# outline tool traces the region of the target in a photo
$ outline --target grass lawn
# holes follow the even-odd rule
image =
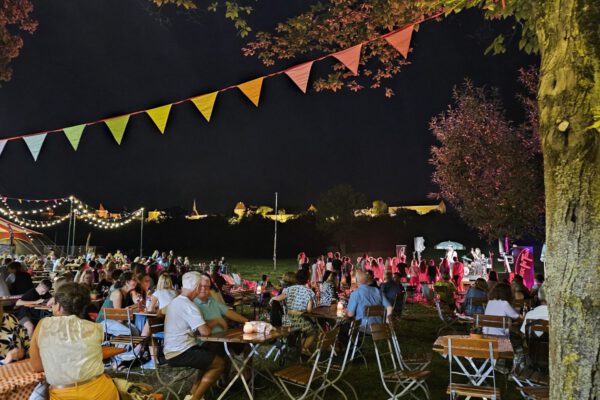
[[[432,352],[432,346],[437,336],[436,332],[440,324],[434,309],[428,305],[419,303],[406,305],[402,319],[394,326],[401,342],[403,354]],[[387,399],[388,397],[384,391],[380,380],[377,366],[370,339],[365,342],[365,352],[368,362],[368,368],[361,361],[352,365],[345,379],[353,384],[360,399]],[[444,399],[449,398],[445,393],[448,382],[448,362],[437,353],[433,353],[432,362],[427,369],[431,371],[431,375],[427,379],[431,399]],[[260,388],[256,393],[257,399],[280,399],[287,398],[271,383],[260,379],[256,381]],[[497,385],[501,391],[502,399],[515,400],[521,398],[512,381],[505,383],[505,377],[497,373]],[[131,381],[142,381],[152,384],[156,383],[152,370],[152,375],[141,376],[135,375],[131,376]],[[257,270],[262,265],[269,265],[258,263],[256,265],[244,264],[243,267],[248,271],[257,269],[254,273],[260,273],[265,269]],[[238,387],[235,393],[227,398],[233,399],[246,399],[245,393]],[[332,390],[327,390],[326,399],[343,399],[340,394]],[[262,368],[266,367],[275,370],[281,367],[260,361],[257,363]],[[216,398],[220,392],[216,388],[206,399]],[[168,374],[168,367],[160,374]],[[422,392],[417,392],[417,395],[424,399]],[[349,400],[352,400],[352,394],[348,392]],[[246,307],[246,311],[251,311],[251,307]],[[290,268],[294,269],[294,263],[291,263]],[[241,272],[242,265],[238,264]],[[407,394],[406,398],[411,398]]]
[[[272,259],[230,259],[226,261],[230,266],[232,272],[240,273],[243,278],[249,280],[260,280],[263,274],[268,274],[270,278],[273,282],[277,282],[282,277],[284,273],[291,271],[295,273],[298,269],[297,259],[278,259],[276,269],[274,270]]]

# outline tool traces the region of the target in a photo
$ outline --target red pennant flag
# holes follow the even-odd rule
[[[414,26],[411,25],[403,29],[388,36],[384,37],[386,41],[402,54],[405,60],[408,56],[410,45],[411,38]]]
[[[333,54],[336,59],[344,64],[354,75],[358,75],[358,70],[360,59],[362,44],[360,44],[347,49]]]
[[[284,70],[285,74],[289,76],[292,81],[296,84],[303,93],[306,93],[310,72],[314,61],[310,61],[303,64],[301,64],[285,71]]]

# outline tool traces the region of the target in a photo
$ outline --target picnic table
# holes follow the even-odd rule
[[[258,350],[261,346],[273,344],[277,339],[286,338],[292,332],[288,329],[284,328],[273,328],[268,334],[258,333],[244,333],[242,328],[234,328],[218,333],[199,337],[199,339],[205,342],[212,342],[223,343],[225,351],[235,370],[236,374],[229,382],[225,389],[221,392],[217,400],[223,399],[237,380],[241,380],[245,390],[250,400],[254,400],[254,378],[256,374],[254,363],[250,365],[252,374],[249,383],[243,374],[244,369],[248,366],[251,359],[255,356],[259,356]],[[250,348],[250,352],[241,360],[235,357],[229,347],[230,344],[247,344]],[[277,384],[270,371],[266,370],[263,376]]]
[[[504,336],[486,335],[478,335],[476,336],[485,339],[497,339],[498,343],[498,357],[501,359],[514,359],[514,350],[509,338]],[[440,353],[443,357],[447,356],[448,340],[450,338],[465,338],[474,337],[471,335],[447,335],[438,337],[434,343],[433,347],[433,351]]]
[[[0,367],[0,399],[8,398],[12,400],[28,400],[38,383],[43,381],[46,378],[44,372],[34,372],[30,359],[26,359],[8,364]],[[103,361],[109,359],[126,351],[126,349],[106,346],[102,346]]]

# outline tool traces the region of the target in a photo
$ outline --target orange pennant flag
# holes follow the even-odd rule
[[[303,64],[301,64],[285,71],[284,70],[285,74],[289,76],[292,81],[296,84],[303,93],[306,93],[310,72],[314,61],[310,61]]]
[[[409,49],[414,26],[411,25],[403,29],[388,36],[384,37],[386,41],[402,54],[405,59],[408,57]]]
[[[211,93],[199,96],[191,99],[191,100],[207,121],[209,123],[212,113],[213,109],[218,92],[216,91]]]
[[[362,44],[360,44],[347,49],[333,54],[333,58],[334,57],[345,65],[354,75],[358,75],[358,70],[360,59]]]
[[[256,79],[243,83],[237,86],[249,99],[258,108],[260,97],[262,84],[264,77],[261,77]]]

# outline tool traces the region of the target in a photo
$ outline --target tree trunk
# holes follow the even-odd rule
[[[550,373],[551,399],[600,399],[600,144],[600,127],[592,128],[595,116],[600,120],[600,0],[548,0],[537,2],[536,33],[539,40],[541,56],[540,86],[538,95],[540,115],[540,128],[544,158],[544,175],[546,199],[547,273],[546,282],[551,324],[550,333]]]

